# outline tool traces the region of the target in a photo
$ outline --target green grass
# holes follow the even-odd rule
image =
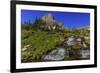
[[[30,35],[27,33],[22,31],[23,33],[21,34],[27,34],[28,37],[25,39],[22,39],[22,41],[21,44],[22,42],[22,48],[26,45],[31,45],[31,47],[27,49],[33,49],[35,50],[28,51],[26,51],[30,53],[29,54],[25,53],[25,54],[22,54],[22,58],[22,62],[26,62],[29,61],[27,62],[32,61],[38,61],[41,57],[41,56],[45,54],[49,51],[53,49],[54,49],[57,44],[59,45],[63,40],[64,39],[61,35],[57,34],[51,34],[50,32],[50,34],[46,32],[42,31],[34,32],[34,33]],[[23,38],[23,36],[26,36],[24,35],[22,35],[22,37]],[[24,55],[24,58],[23,56]]]

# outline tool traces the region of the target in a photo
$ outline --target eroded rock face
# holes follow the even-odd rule
[[[54,50],[53,50],[48,54],[43,57],[43,60],[50,61],[59,61],[64,59],[65,57],[65,49],[63,48],[58,48]]]

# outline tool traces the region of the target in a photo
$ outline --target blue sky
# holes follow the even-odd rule
[[[90,13],[84,13],[80,12],[82,13],[76,12],[62,12],[48,11],[43,11],[29,10],[21,10],[21,23],[23,23],[29,21],[32,23],[34,23],[36,18],[40,18],[45,15],[49,13],[50,13],[54,16],[55,20],[59,22],[64,23],[64,27],[67,28],[76,28],[88,26],[90,25]]]

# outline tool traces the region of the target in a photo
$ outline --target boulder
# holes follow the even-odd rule
[[[74,47],[87,48],[88,46],[89,45],[85,43],[85,39],[80,37],[77,37],[71,36],[66,38],[65,39],[63,44],[66,48],[67,47],[69,46]]]
[[[71,36],[73,37],[69,37],[67,41],[67,45],[70,46],[76,45],[75,37]]]
[[[86,59],[90,58],[90,50],[88,49],[82,49],[81,48],[80,53],[82,59]]]
[[[65,49],[63,48],[58,48],[56,49],[51,51],[49,54],[45,55],[44,54],[43,60],[48,61],[59,61],[64,59],[65,57]]]

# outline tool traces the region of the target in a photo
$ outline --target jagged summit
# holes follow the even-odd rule
[[[53,15],[51,13],[47,13],[49,14],[45,15],[41,18],[43,22],[44,22],[48,25],[53,25],[55,22]]]
[[[40,18],[41,22],[42,22],[39,27],[40,27],[40,29],[55,30],[62,30],[64,26],[62,25],[64,24],[55,20],[53,15],[50,13],[49,13],[45,15]]]

